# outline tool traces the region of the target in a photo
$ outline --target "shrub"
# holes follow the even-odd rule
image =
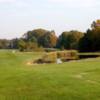
[[[61,51],[57,52],[57,57],[63,60],[64,61],[69,60],[73,60],[78,59],[78,56],[77,51],[73,50],[68,50],[70,51]]]
[[[56,63],[58,58],[62,60],[63,61],[74,60],[78,59],[78,56],[77,51],[72,50],[70,51],[64,51],[52,52],[46,53],[42,58],[35,61],[37,63]]]
[[[47,53],[42,57],[44,58],[42,58],[45,63],[55,63],[57,59],[57,52],[49,52],[51,53]]]
[[[80,58],[78,56],[78,52],[74,50],[73,49],[70,53],[71,56],[73,60]]]

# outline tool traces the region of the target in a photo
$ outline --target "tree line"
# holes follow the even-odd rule
[[[63,49],[72,50],[74,49],[79,51],[82,52],[99,52],[100,50],[100,20],[96,20],[98,21],[94,21],[91,25],[91,29],[89,29],[85,32],[86,33],[75,30],[68,31],[62,32],[62,33],[58,38],[56,35],[55,31],[50,31],[43,29],[37,29],[30,31],[29,31],[26,33],[20,38],[18,38],[10,40],[4,39],[0,39],[0,49],[19,49],[21,51],[31,51],[44,50],[44,48],[53,48],[63,50]]]

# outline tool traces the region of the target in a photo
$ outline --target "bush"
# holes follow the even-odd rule
[[[71,51],[61,51],[57,52],[57,57],[63,60],[64,61],[69,60],[73,60],[78,59],[78,52],[74,50],[69,50]]]
[[[78,59],[78,55],[77,51],[71,50],[73,51],[65,51],[51,52],[47,53],[41,58],[35,61],[37,63],[56,63],[58,58],[62,60],[63,61],[74,60]]]
[[[42,57],[44,58],[42,58],[45,63],[55,63],[57,59],[57,52],[49,52],[51,53],[47,53]]]

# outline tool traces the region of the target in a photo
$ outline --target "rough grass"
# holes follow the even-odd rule
[[[21,52],[12,53],[12,51],[9,51],[4,50],[0,51],[0,100],[100,100],[100,58],[98,58],[91,60],[76,61],[64,63],[62,64],[52,64],[34,65],[28,66],[26,63],[27,61],[35,59],[41,56],[43,54],[41,53],[19,53]]]

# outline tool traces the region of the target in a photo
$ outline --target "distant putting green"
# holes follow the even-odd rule
[[[61,64],[53,64],[31,65],[27,65],[27,62],[39,58],[44,53],[29,53],[13,52],[10,50],[1,50],[0,53],[0,100],[100,100],[100,58],[90,59],[85,60],[68,62]]]

